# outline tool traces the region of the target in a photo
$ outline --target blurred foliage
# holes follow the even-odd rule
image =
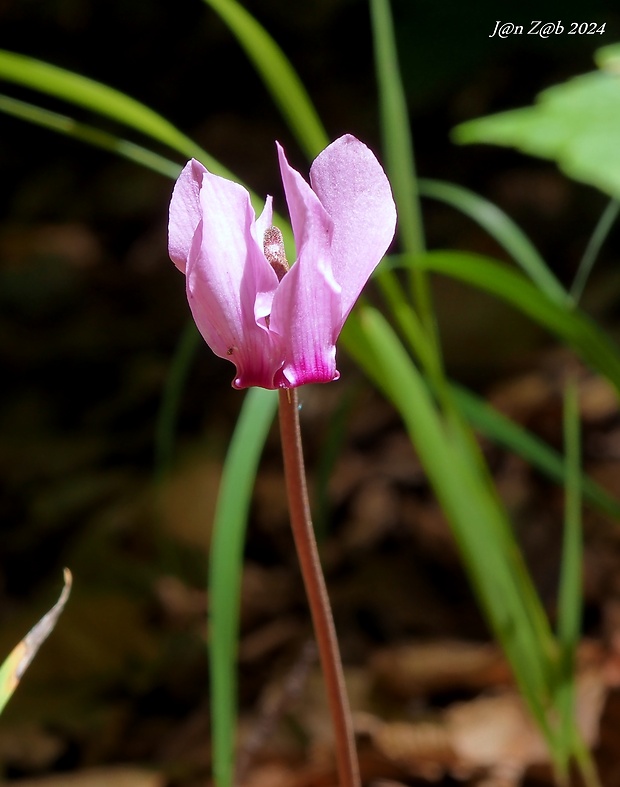
[[[613,46],[600,51],[601,70],[576,77],[566,82],[547,89],[537,97],[535,105],[468,122],[457,127],[453,135],[458,143],[488,143],[514,147],[525,153],[554,160],[567,176],[594,186],[613,197],[620,198],[620,151],[617,141],[620,134],[620,75],[613,69],[617,62],[611,53],[619,50]]]
[[[0,238],[1,275],[8,286],[3,292],[1,359],[9,381],[3,391],[1,461],[12,485],[5,507],[9,532],[5,592],[23,591],[46,572],[71,542],[91,585],[140,588],[140,599],[167,559],[166,548],[157,553],[153,511],[135,511],[138,492],[156,497],[132,476],[137,467],[150,471],[157,406],[171,351],[186,316],[183,290],[165,252],[165,208],[171,185],[160,176],[4,117],[0,159],[5,185],[0,204],[6,227]],[[54,63],[122,89],[169,118],[261,192],[279,193],[272,139],[289,143],[296,166],[302,161],[251,65],[242,57],[221,22],[197,0],[100,4],[70,0],[9,3],[0,6],[0,45]],[[488,1],[473,9],[402,0],[394,3],[398,44],[403,56],[404,86],[422,172],[487,185],[514,200],[514,178],[500,182],[493,157],[451,148],[446,131],[453,123],[528,100],[540,84],[583,70],[592,50],[592,39],[579,37],[490,39],[498,9]],[[350,129],[378,148],[379,129],[370,48],[370,31],[366,0],[307,1],[291,6],[276,0],[243,3],[281,43],[314,99],[331,136]],[[200,449],[220,456],[236,414],[223,364],[204,351],[185,393],[180,436],[204,441]],[[559,207],[549,223],[545,187],[526,171],[527,199],[512,205],[517,213],[526,205],[533,226],[547,223],[553,258],[565,260],[563,243],[580,243],[574,212],[587,224],[589,206],[571,204],[572,184],[552,182]],[[95,629],[109,611],[97,656],[109,650],[108,638],[125,645],[136,626],[133,606],[125,616],[105,599],[99,608],[88,598],[82,606]],[[486,252],[488,241],[444,213],[430,213],[429,240],[432,245],[447,243]],[[463,369],[472,365],[464,349],[465,324],[477,310],[458,308],[458,351]],[[558,13],[549,2],[543,7],[524,4],[517,21]],[[618,12],[602,2],[587,12],[606,16],[609,34],[618,26]],[[494,323],[493,335],[507,364],[505,334],[514,339],[513,321],[504,332]],[[188,513],[185,496],[172,517],[175,539]],[[59,225],[69,230],[55,247],[44,231]],[[580,17],[584,10],[570,2],[562,12]],[[263,535],[261,546],[249,546],[262,556],[272,545]],[[124,651],[117,672],[130,682]],[[196,701],[195,686],[204,684],[203,675],[191,686],[191,703]],[[563,220],[573,231],[569,238],[557,228]],[[473,353],[479,360],[481,341],[473,341]],[[78,118],[88,123],[90,114],[84,108]],[[73,629],[85,635],[84,621]],[[191,576],[200,581],[202,566]]]

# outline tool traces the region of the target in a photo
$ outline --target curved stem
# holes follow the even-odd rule
[[[298,414],[298,397],[295,389],[286,389],[279,392],[279,417],[284,466],[292,529],[312,618],[326,687],[330,711],[334,728],[340,787],[360,787],[359,768],[353,734],[350,712],[334,624],[312,525],[307,491]]]

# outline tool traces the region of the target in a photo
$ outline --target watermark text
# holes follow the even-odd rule
[[[527,24],[518,24],[513,22],[497,20],[494,29],[488,37],[496,37],[504,39],[516,35],[533,35],[545,38],[555,35],[603,35],[605,32],[606,22],[571,22],[532,20]]]

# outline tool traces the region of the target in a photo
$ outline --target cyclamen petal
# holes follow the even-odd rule
[[[310,183],[319,200],[333,221],[334,229],[331,245],[334,264],[334,275],[342,287],[342,311],[340,329],[364,286],[393,239],[396,222],[396,210],[388,180],[373,153],[362,143],[350,134],[339,138],[320,153],[310,168]]]
[[[203,176],[207,171],[201,163],[192,159],[185,166],[175,185],[172,197],[170,211],[169,238],[169,253],[172,260],[181,271],[185,273],[186,263],[196,230],[201,219],[200,198],[200,192]]]
[[[281,172],[297,250],[297,261],[279,281],[262,248],[265,232],[271,225],[272,209],[270,196],[260,217],[256,218],[248,193],[243,187],[209,172],[195,159],[187,163],[175,186],[170,206],[169,252],[174,264],[187,275],[187,296],[197,326],[214,354],[232,361],[237,367],[233,387],[284,388],[338,379],[335,344],[345,320],[361,290],[395,235],[396,214],[389,183],[378,161],[364,144],[348,134],[326,147],[311,167],[311,186],[289,164],[282,148],[278,145]]]

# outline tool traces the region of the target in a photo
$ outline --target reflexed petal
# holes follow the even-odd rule
[[[341,327],[369,277],[392,241],[396,222],[396,212],[389,182],[380,164],[368,147],[351,135],[345,135],[332,143],[314,160],[310,172],[311,186],[334,223],[332,243],[332,263],[334,276],[342,288],[342,302]]]
[[[193,238],[201,218],[200,193],[203,177],[208,170],[199,162],[192,158],[186,165],[176,182],[171,199],[169,215],[169,254],[172,260],[181,271],[185,272],[187,260],[192,244]]]
[[[235,363],[238,373],[234,383],[236,387],[260,386],[269,388],[274,386],[273,377],[284,362],[280,340],[257,322],[257,311],[269,310],[278,282],[277,277],[267,262],[256,237],[255,215],[247,191],[239,185],[206,172],[200,194],[202,221],[193,243],[187,265],[187,295],[198,328],[214,353]]]
[[[327,382],[338,378],[335,362],[335,343],[339,330],[340,308],[340,288],[332,273],[330,247],[332,228],[331,220],[309,185],[288,163],[282,148],[278,145],[278,151],[283,182],[297,247],[297,261],[283,278],[274,297],[270,322],[270,331],[281,335],[286,351],[282,385],[295,386],[312,382]]]
[[[272,196],[267,196],[263,210],[260,215],[256,220],[256,239],[262,249],[262,245],[265,232],[272,225],[273,217],[272,219],[273,209],[272,205],[273,201]]]

